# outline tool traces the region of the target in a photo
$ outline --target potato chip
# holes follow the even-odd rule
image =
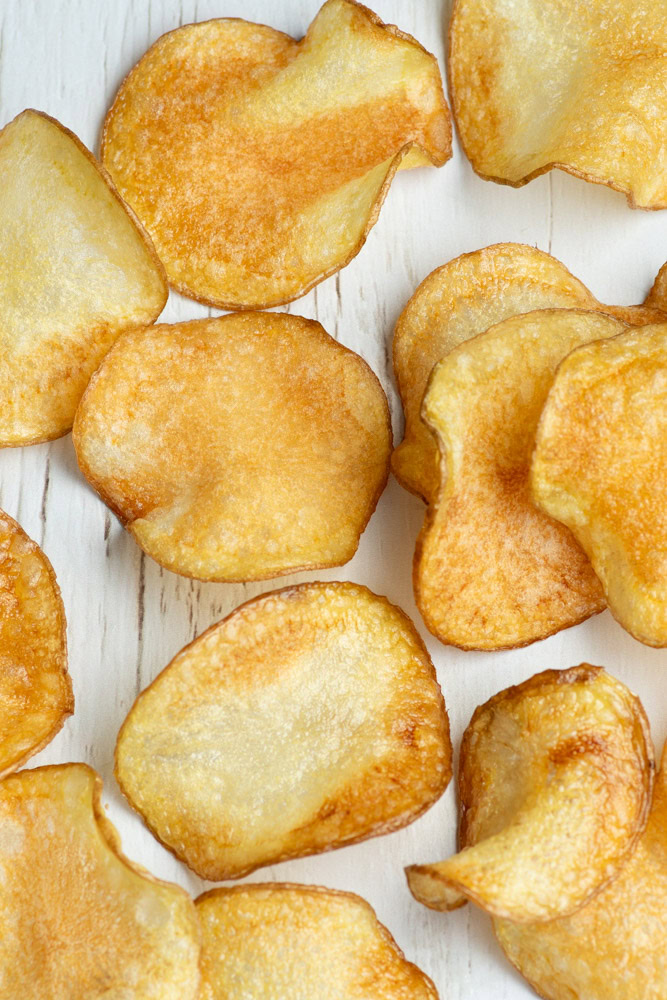
[[[203,932],[201,1000],[277,1000],[298,1000],[359,1000],[372,997],[384,1000],[437,1000],[437,991],[429,978],[405,958],[386,928],[378,921],[370,905],[355,895],[314,886],[273,883],[214,889],[195,901]]]
[[[262,865],[328,850],[401,828],[420,816],[444,791],[451,776],[451,749],[445,707],[428,654],[412,623],[397,607],[353,583],[311,583],[271,593],[247,602],[184,649],[137,700],[120,731],[116,751],[116,774],[122,790],[157,838],[203,878],[218,880],[240,877]]]
[[[121,332],[136,325],[150,323],[159,315],[167,299],[166,275],[145,232],[124,205],[104,171],[74,135],[48,116],[28,109],[0,131],[0,397],[4,401],[0,418],[0,447],[32,444],[62,436],[71,428],[75,410],[90,377]]]
[[[358,253],[376,219],[397,168],[443,163],[451,157],[451,123],[437,63],[412,37],[380,21],[370,10],[349,0],[327,0],[301,42],[265,26],[236,19],[221,19],[188,25],[164,35],[148,51],[122,84],[105,122],[101,155],[117,186],[151,234],[174,289],[222,309],[258,308],[290,301],[345,265]]]
[[[547,670],[496,695],[476,710],[462,740],[459,770],[459,794],[461,806],[460,852],[444,862],[407,868],[410,889],[419,901],[434,909],[448,909],[468,897],[488,912],[520,923],[546,921],[574,912],[612,879],[631,854],[645,826],[649,810],[653,780],[653,754],[646,717],[638,698],[601,668],[583,664],[565,671]]]
[[[632,207],[667,208],[667,6],[654,0],[571,0],[456,0],[450,26],[449,68],[453,110],[463,148],[475,171],[484,178],[518,187],[554,167],[589,181],[606,185],[624,193]]]
[[[8,1000],[75,1000],[194,1000],[198,997],[200,938],[194,905],[182,888],[156,880],[122,855],[117,831],[105,817],[100,800],[102,782],[93,770],[82,764],[67,764],[20,772],[0,782],[0,995]]]
[[[535,248],[511,243],[491,246],[459,257],[432,272],[419,286],[399,317],[393,341],[394,369],[405,413],[405,438],[392,455],[392,470],[403,487],[430,501],[435,498],[439,484],[439,457],[435,439],[421,418],[421,404],[430,374],[435,364],[453,348],[511,316],[545,308],[571,308],[603,311],[630,325],[660,322],[662,318],[661,310],[667,309],[667,265],[660,273],[644,306],[617,307],[602,305],[558,260]]]
[[[652,646],[667,646],[667,322],[624,333],[608,343],[594,343],[573,353],[560,366],[540,422],[531,474],[533,498],[542,509],[570,528],[590,558],[614,617],[638,640]]]
[[[0,510],[0,778],[15,770],[53,739],[75,707],[67,667],[66,630],[65,614],[58,585],[51,565],[43,552],[8,515]]]
[[[136,330],[119,342],[94,377],[78,411],[73,436],[80,467],[102,498],[121,518],[142,549],[168,569],[200,579],[227,581],[265,579],[301,569],[338,565],[350,560],[387,480],[391,442],[390,418],[386,399],[377,379],[362,359],[329,337],[319,323],[286,314],[251,313]]]

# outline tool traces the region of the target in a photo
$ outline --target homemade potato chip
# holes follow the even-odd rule
[[[139,324],[151,323],[160,313],[167,299],[166,277],[145,232],[124,205],[104,171],[74,135],[50,117],[28,109],[0,131],[0,393],[3,403],[0,419],[0,447],[32,444],[61,436],[71,428],[74,413],[90,377],[121,332]]]
[[[370,10],[349,0],[327,0],[301,42],[265,26],[236,19],[221,19],[188,25],[162,36],[135,66],[119,90],[104,127],[101,155],[117,186],[150,231],[173,288],[203,302],[226,309],[257,308],[289,302],[349,262],[362,247],[398,168],[443,163],[451,156],[451,123],[437,63],[412,37],[380,21]]]
[[[614,877],[631,854],[647,822],[653,781],[653,754],[646,717],[638,699],[627,688],[600,668],[584,664],[564,671],[548,670],[500,693],[476,710],[462,740],[458,787],[461,806],[460,852],[444,862],[407,868],[410,889],[419,901],[434,909],[450,909],[469,898],[491,914],[522,923],[552,920],[574,912]]]
[[[53,569],[42,551],[6,513],[0,510],[0,778],[19,767],[52,740],[74,708],[71,682],[67,669],[66,626],[64,609]]]
[[[319,323],[286,314],[255,313],[142,329],[128,334],[116,345],[94,377],[78,411],[73,436],[80,468],[104,500],[122,520],[144,551],[170,570],[200,579],[227,581],[263,579],[302,569],[339,565],[350,560],[387,480],[391,442],[388,404],[376,377],[361,358],[329,337]]]
[[[403,827],[421,815],[444,791],[451,776],[451,748],[445,707],[428,654],[412,623],[400,610],[363,587],[349,583],[313,583],[268,594],[247,602],[184,649],[137,700],[120,731],[116,751],[116,776],[125,795],[160,841],[203,878],[218,880],[240,877],[262,865],[328,850]]]
[[[603,305],[555,258],[533,247],[510,243],[491,246],[459,257],[432,272],[419,286],[399,317],[393,340],[394,368],[405,414],[405,438],[392,455],[392,470],[403,487],[430,501],[436,497],[440,481],[438,448],[434,437],[421,418],[421,406],[428,379],[435,364],[455,347],[511,316],[551,307],[584,309],[605,312],[630,325],[660,322],[667,303],[667,266],[663,267],[644,306],[617,307]]]
[[[667,208],[667,6],[654,0],[571,0],[456,0],[450,26],[449,68],[453,110],[463,148],[476,172],[486,179],[519,186],[554,167],[595,183],[607,185],[626,194],[631,207]]]
[[[145,870],[129,862],[121,852],[117,831],[106,818],[100,802],[101,779],[84,764],[67,764],[20,772],[0,782],[0,996],[14,1000],[75,1000],[196,1000],[199,986],[199,930],[194,906],[185,892],[177,886],[155,880]]]
[[[576,351],[561,364],[540,421],[531,473],[533,499],[543,510],[569,527],[590,558],[614,617],[637,639],[651,646],[667,646],[667,323],[624,333],[607,343],[594,343]]]
[[[429,978],[405,958],[386,928],[378,921],[370,905],[356,895],[313,886],[272,883],[215,889],[199,897],[196,904],[203,935],[201,1000],[266,1000],[308,998],[315,1000],[358,1000],[372,997],[387,1000],[437,1000],[437,991]]]

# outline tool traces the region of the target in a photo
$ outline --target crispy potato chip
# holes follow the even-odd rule
[[[94,377],[78,411],[73,436],[80,467],[102,498],[121,518],[144,551],[170,570],[200,579],[227,581],[265,579],[301,569],[338,565],[350,560],[387,480],[392,433],[386,399],[376,377],[361,358],[332,339],[317,322],[285,314],[254,313],[136,330],[119,341]]]
[[[662,269],[644,306],[616,307],[603,305],[556,259],[535,248],[518,244],[499,244],[460,256],[432,272],[419,286],[399,317],[393,341],[394,370],[405,413],[405,438],[392,455],[392,470],[403,487],[430,501],[435,498],[439,486],[438,451],[435,439],[421,418],[421,404],[430,374],[435,364],[456,346],[511,316],[546,308],[573,308],[605,312],[630,325],[660,322],[667,303],[667,265]]]
[[[167,299],[166,275],[145,232],[120,199],[104,171],[74,135],[48,116],[28,109],[0,131],[0,391],[3,404],[0,419],[0,447],[32,444],[62,436],[71,428],[75,410],[90,377],[121,332],[136,325],[150,323],[159,315]]]
[[[67,1000],[194,1000],[199,996],[199,931],[194,905],[182,888],[156,880],[122,855],[117,831],[105,817],[100,801],[101,779],[84,764],[68,764],[23,771],[0,783],[0,995],[8,1000]]]
[[[614,617],[638,640],[652,646],[667,646],[667,323],[626,332],[607,343],[594,343],[576,351],[561,364],[540,421],[531,473],[533,499],[543,510],[570,528],[590,558]]]
[[[314,886],[273,883],[214,889],[195,901],[203,932],[201,1000],[295,1000],[308,997],[312,1000],[359,1000],[372,997],[384,1000],[437,1000],[437,991],[429,978],[405,958],[386,928],[378,920],[370,905],[356,895]]]
[[[66,629],[65,614],[54,572],[44,553],[5,512],[0,511],[0,779],[19,767],[52,740],[74,709],[71,681],[67,669]]]
[[[570,0],[456,0],[450,26],[448,63],[454,116],[464,150],[480,177],[518,187],[554,167],[595,183],[604,184],[626,194],[631,207],[667,208],[667,7],[656,0]]]
[[[444,164],[451,155],[451,123],[437,63],[412,37],[380,21],[370,10],[349,0],[327,0],[301,42],[265,26],[234,19],[221,19],[185,26],[161,37],[138,63],[122,85],[105,122],[101,155],[117,186],[150,231],[173,287],[203,302],[223,308],[258,308],[290,301],[348,263],[363,246],[398,167]]]
[[[652,809],[646,829],[635,850],[615,880],[582,909],[569,917],[537,925],[520,925],[502,920],[493,921],[496,935],[508,958],[546,1000],[572,1000],[573,996],[592,1000],[663,1000],[667,995],[667,963],[665,959],[665,943],[667,939],[667,782],[663,750],[663,765],[656,782]]]
[[[631,854],[647,822],[653,782],[653,754],[647,720],[640,702],[625,686],[598,667],[583,664],[565,671],[547,670],[514,687],[507,688],[476,709],[462,740],[458,784],[461,807],[460,852],[444,862],[407,868],[410,889],[419,901],[434,909],[449,909],[467,897],[490,913],[523,923],[550,920],[574,912],[612,879]]]
[[[122,790],[157,838],[203,878],[218,880],[240,877],[262,865],[332,849],[403,827],[421,815],[444,791],[451,776],[451,748],[445,707],[428,654],[412,623],[397,607],[353,583],[311,583],[271,593],[248,602],[187,646],[139,697],[120,731],[116,751],[116,775]]]

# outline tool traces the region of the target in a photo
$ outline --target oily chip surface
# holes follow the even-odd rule
[[[141,547],[166,568],[195,578],[220,581],[265,579],[296,570],[343,564],[351,558],[387,480],[391,440],[388,405],[378,380],[362,359],[329,337],[319,323],[286,314],[251,313],[136,330],[121,340],[95,375],[77,413],[73,437],[80,468],[104,500],[120,516]]]
[[[124,205],[102,169],[74,135],[48,116],[28,109],[0,131],[0,333],[0,447],[32,444],[62,436],[71,428],[76,408],[90,377],[121,332],[136,325],[154,322],[167,300],[166,278],[148,237]]]
[[[569,527],[587,553],[602,584],[611,612],[630,633],[645,644],[661,647],[667,645],[667,324],[658,324],[622,334],[607,343],[591,344],[573,353],[561,364],[541,418],[531,472],[533,498],[543,510]]]
[[[0,785],[0,996],[25,1000],[80,998],[101,1000],[197,1000],[199,983],[199,932],[193,903],[180,887],[157,881],[127,860],[120,851],[118,835],[105,816],[100,801],[101,779],[84,764],[67,764],[24,771],[5,779]]]
[[[667,208],[667,40],[667,6],[653,0],[502,0],[457,0],[450,25],[449,70],[454,114],[465,153],[481,177],[519,186],[553,167],[624,192],[633,207]]]
[[[378,921],[371,907],[357,895],[310,886],[273,883],[217,889],[200,896],[196,903],[203,934],[201,1000],[303,1000],[360,1000],[369,996],[381,1000],[437,1000],[438,993],[430,979],[405,958],[386,928]]]
[[[451,125],[437,62],[415,40],[351,0],[327,0],[300,42],[268,27],[236,19],[220,19],[185,26],[160,37],[122,84],[105,122],[101,158],[121,192],[150,232],[174,289],[222,309],[257,308],[289,302],[354,258],[376,220],[395,171],[401,166],[442,165],[451,155]]]
[[[410,888],[417,899],[433,909],[450,909],[469,898],[491,914],[522,923],[549,921],[576,911],[611,880],[632,853],[647,822],[653,784],[653,753],[646,716],[638,699],[625,686],[600,668],[584,664],[564,671],[548,670],[498,694],[476,710],[462,740],[458,786],[461,809],[460,852],[444,862],[407,869]]]
[[[185,648],[137,700],[120,731],[116,751],[116,776],[128,800],[163,844],[205,879],[218,880],[241,877],[259,866],[324,851],[403,827],[418,817],[442,794],[451,777],[451,750],[446,711],[431,661],[412,623],[400,610],[363,587],[349,583],[314,583],[274,592],[248,602]]]

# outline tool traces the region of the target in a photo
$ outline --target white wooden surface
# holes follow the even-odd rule
[[[109,814],[121,832],[126,853],[161,877],[177,881],[196,895],[205,885],[158,845],[124,803],[112,776],[115,735],[135,697],[182,646],[245,599],[272,588],[270,584],[234,585],[199,584],[166,572],[143,554],[81,477],[69,436],[51,444],[0,452],[0,504],[43,546],[57,573],[68,615],[70,664],[77,709],[57,738],[33,763],[85,760],[103,775]],[[457,148],[453,160],[440,170],[423,169],[399,175],[363,250],[346,269],[288,307],[289,311],[318,319],[330,333],[364,356],[381,379],[390,401],[398,441],[403,427],[390,364],[391,334],[397,315],[419,281],[435,267],[461,253],[502,240],[530,243],[555,254],[605,302],[640,302],[667,255],[667,214],[632,212],[621,195],[554,172],[517,191],[478,180]],[[0,125],[29,105],[57,117],[96,152],[103,115],[124,75],[159,34],[184,23],[219,16],[240,16],[267,23],[300,38],[319,6],[315,0],[0,0]],[[416,621],[428,643],[448,705],[455,748],[475,706],[500,689],[548,667],[563,668],[585,660],[605,666],[640,695],[649,714],[658,751],[667,732],[665,681],[667,653],[642,647],[605,614],[526,649],[496,654],[465,653],[444,647],[427,635],[413,604],[410,561],[423,505],[391,481],[351,563],[340,569],[277,581],[348,578],[364,583],[402,606]],[[492,937],[489,921],[471,906],[446,916],[419,907],[408,892],[402,870],[407,863],[440,859],[455,848],[454,785],[424,817],[403,831],[330,854],[265,868],[250,879],[309,882],[356,891],[370,901],[406,953],[434,979],[444,1000],[514,1000],[535,995],[507,964]],[[444,63],[444,38],[449,0],[374,0],[379,15],[413,34]],[[168,321],[196,318],[212,311],[173,294],[162,317]]]

